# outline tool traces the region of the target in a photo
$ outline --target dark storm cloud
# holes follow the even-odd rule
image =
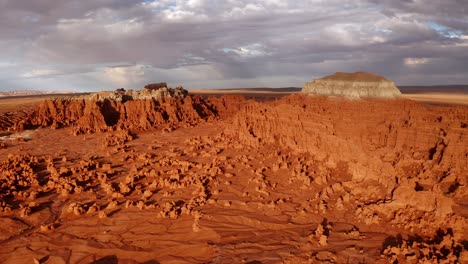
[[[243,84],[275,86],[288,85],[299,85],[312,78],[338,71],[366,70],[385,75],[399,83],[439,83],[468,82],[467,66],[468,56],[468,26],[466,1],[376,1],[372,0],[352,1],[299,1],[265,0],[249,1],[177,0],[141,1],[115,0],[71,1],[49,0],[0,0],[0,89],[55,89],[59,87],[82,90],[86,84],[89,90],[123,86],[138,87],[147,82],[165,80],[190,87],[232,86]]]

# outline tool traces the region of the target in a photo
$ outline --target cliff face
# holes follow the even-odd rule
[[[269,104],[259,103],[249,105],[239,112],[225,133],[237,138],[243,143],[253,146],[272,145],[276,148],[285,148],[293,151],[310,153],[319,163],[333,165],[345,163],[352,179],[347,181],[337,178],[348,191],[350,195],[360,201],[363,210],[388,217],[395,224],[402,224],[406,221],[423,228],[417,221],[407,220],[421,215],[437,223],[454,220],[453,227],[457,226],[454,219],[448,220],[456,202],[466,200],[468,181],[466,174],[468,167],[466,160],[468,149],[468,122],[467,107],[445,107],[427,108],[415,102],[404,100],[370,100],[354,101],[303,96],[291,96]],[[401,210],[407,210],[409,219],[401,219],[395,216]]]
[[[358,72],[354,73],[339,73],[306,83],[302,91],[304,93],[311,95],[340,96],[350,98],[362,98],[366,97],[379,98],[394,98],[400,96],[401,94],[399,90],[394,83],[380,76],[368,73]]]
[[[430,152],[437,144],[450,141],[451,146],[459,150],[466,150],[466,146],[459,148],[456,144],[461,140],[467,140],[461,136],[466,132],[468,120],[465,107],[445,107],[429,108],[413,101],[405,100],[377,100],[353,101],[302,96],[298,95],[287,97],[272,103],[255,103],[248,105],[240,111],[234,120],[233,130],[242,138],[252,143],[258,141],[276,143],[290,147],[295,150],[312,152],[320,156],[321,153],[331,153],[338,158],[354,157],[358,147],[362,153],[375,155],[376,152],[383,155],[396,151],[411,150],[411,153],[423,159],[435,158],[437,154]],[[336,151],[338,147],[342,151]],[[346,142],[353,144],[342,144]]]
[[[406,160],[426,162],[444,169],[449,169],[453,172],[461,172],[468,165],[461,162],[468,151],[468,141],[467,132],[468,116],[464,107],[447,107],[427,108],[410,100],[382,101],[356,101],[336,100],[303,96],[291,96],[272,103],[256,103],[248,105],[238,113],[228,131],[234,134],[249,144],[270,143],[288,147],[299,152],[310,152],[320,159],[342,160],[364,165],[371,170],[374,166],[373,161],[380,161],[377,167],[397,164]]]
[[[74,133],[78,134],[116,129],[128,129],[145,130],[153,127],[170,126],[191,126],[216,116],[216,110],[204,100],[199,97],[187,97],[183,98],[174,98],[121,101],[111,100],[65,99],[45,100],[29,117],[22,121],[17,125],[17,129],[22,129],[32,127],[49,127],[58,128],[70,126],[74,126]]]

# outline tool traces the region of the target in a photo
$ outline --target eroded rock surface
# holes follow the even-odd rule
[[[143,89],[135,91],[136,90],[125,90],[124,88],[120,88],[115,91],[111,92],[99,92],[88,95],[83,97],[85,99],[101,101],[110,100],[120,101],[152,99],[177,98],[183,98],[188,95],[188,91],[183,88],[184,87],[169,88],[166,83],[158,83],[156,84],[152,84],[146,85]]]
[[[466,218],[454,213],[458,208],[463,207],[468,196],[467,160],[468,146],[468,132],[466,128],[468,117],[466,107],[448,107],[428,108],[410,101],[348,101],[298,96],[292,96],[269,104],[252,104],[240,111],[226,131],[246,144],[256,147],[271,145],[275,148],[298,153],[309,153],[317,163],[335,167],[341,171],[341,175],[336,178],[315,174],[307,167],[294,172],[292,176],[303,181],[306,187],[313,183],[328,186],[318,193],[321,200],[318,207],[324,212],[331,210],[348,210],[352,208],[356,217],[368,225],[386,224],[399,227],[417,235],[433,236],[440,228],[453,230],[452,237],[460,244],[466,237]]]
[[[429,107],[407,100],[344,100],[321,97],[291,96],[267,102],[248,101],[241,97],[202,98],[189,97],[120,101],[105,100],[45,101],[31,119],[46,128],[36,130],[30,140],[9,142],[6,149],[0,148],[0,259],[5,263],[64,263],[86,263],[110,261],[128,263],[162,262],[194,263],[463,263],[467,261],[467,202],[468,107]],[[118,110],[114,124],[109,123],[110,108]],[[93,132],[70,136],[79,126]]]
[[[108,99],[103,100],[85,99],[66,99],[62,98],[53,100],[47,100],[40,104],[37,110],[32,113],[25,119],[18,123],[17,127],[21,129],[37,127],[44,127],[61,128],[70,126],[74,128],[74,134],[79,134],[120,129],[146,130],[151,128],[167,126],[193,126],[216,116],[216,112],[200,97],[189,97],[182,98],[148,99],[141,99],[125,101],[120,101]]]

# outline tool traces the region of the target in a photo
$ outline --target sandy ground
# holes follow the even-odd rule
[[[283,91],[279,92],[273,91],[269,91],[253,90],[247,91],[244,89],[194,89],[189,91],[190,93],[199,95],[208,94],[230,95],[235,94],[240,94],[245,95],[247,96],[252,94],[261,95],[270,95],[274,94],[281,95],[289,95],[298,92],[285,92]]]
[[[22,110],[26,110],[30,109],[35,106],[42,101],[49,98],[39,97],[33,97],[23,98],[25,97],[19,98],[10,97],[8,98],[0,98],[0,111],[2,112],[15,111]]]
[[[468,105],[468,94],[463,94],[443,93],[420,93],[416,94],[403,94],[403,98],[409,99],[422,102],[434,103],[451,104],[464,105]]]
[[[451,105],[468,105],[468,94],[458,93],[423,93],[406,94],[402,94],[402,98],[413,100],[426,103],[442,104]],[[234,95],[253,96],[257,97],[268,96],[268,97],[275,96],[283,96],[301,93],[299,92],[292,92],[286,91],[278,92],[255,90],[248,91],[241,89],[232,89],[228,90],[218,89],[198,89],[194,90],[190,90],[190,93],[198,95]]]

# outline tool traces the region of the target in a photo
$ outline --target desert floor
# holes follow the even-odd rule
[[[418,93],[405,93],[401,96],[403,98],[425,103],[441,104],[450,105],[468,105],[468,94],[462,93],[452,93],[430,92],[422,92]],[[231,89],[227,90],[219,89],[198,89],[196,90],[191,90],[190,93],[198,95],[212,95],[216,96],[225,95],[237,95],[251,97],[258,97],[275,98],[277,97],[301,93],[294,91],[286,91],[274,92],[270,90],[257,90],[253,89],[247,92],[245,89]]]
[[[429,103],[451,104],[462,105],[468,105],[468,94],[464,94],[444,93],[421,93],[417,94],[403,94],[403,98],[405,98],[417,101]]]

